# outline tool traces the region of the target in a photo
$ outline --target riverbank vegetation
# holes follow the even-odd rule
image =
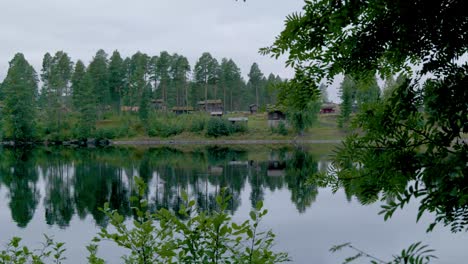
[[[147,136],[159,136],[166,137],[187,129],[180,127],[179,121],[173,119],[163,120],[158,116],[169,117],[172,111],[188,112],[200,111],[209,113],[213,111],[218,112],[249,111],[252,104],[257,109],[264,110],[267,104],[275,104],[277,100],[276,85],[285,81],[273,73],[266,77],[255,62],[248,73],[248,80],[244,80],[238,67],[232,59],[223,58],[220,62],[208,53],[203,53],[192,68],[185,56],[164,51],[155,57],[139,52],[127,58],[123,58],[117,50],[109,57],[105,51],[99,50],[88,65],[80,60],[73,62],[66,52],[60,51],[53,54],[46,53],[43,59],[42,68],[39,75],[21,53],[16,54],[12,60],[6,77],[0,85],[0,97],[2,112],[2,122],[1,137],[5,140],[32,142],[38,140],[60,141],[66,139],[83,139],[104,136],[108,133],[114,133],[118,137],[129,135],[133,120],[126,120],[127,115],[137,114]],[[96,131],[97,124],[118,117],[129,127],[116,131]],[[192,126],[190,130],[203,131],[201,122]],[[243,129],[232,125],[228,130],[232,133]],[[209,107],[211,102],[216,102],[216,109],[211,111]]]

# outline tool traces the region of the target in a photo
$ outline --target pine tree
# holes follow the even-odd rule
[[[72,86],[72,101],[74,108],[74,109],[78,110],[82,103],[80,100],[82,99],[83,83],[84,78],[86,73],[86,68],[82,61],[78,60],[75,65],[75,67],[71,80]]]
[[[89,64],[87,72],[88,72],[92,81],[92,86],[94,89],[94,94],[98,107],[98,116],[102,116],[102,115],[106,108],[110,103],[109,77],[108,68],[108,62],[107,55],[104,50],[100,49],[96,54],[90,64]]]
[[[210,53],[206,52],[202,54],[202,55],[197,62],[194,69],[195,81],[198,84],[204,87],[204,100],[207,101],[209,97],[209,89],[208,89],[210,85],[214,87],[217,84],[219,71],[219,65],[216,59],[212,57]],[[214,88],[213,95],[216,98],[216,88]],[[202,99],[199,95],[197,99]],[[207,107],[206,103],[204,107]]]
[[[77,125],[77,129],[78,133],[77,137],[80,139],[86,139],[93,136],[95,128],[95,124],[97,119],[97,101],[96,101],[94,84],[92,75],[89,72],[89,67],[88,71],[84,74],[82,79],[78,83],[74,83],[74,87],[75,97],[78,102],[80,102],[78,107],[79,115]]]
[[[172,57],[171,56],[168,52],[164,51],[162,51],[156,62],[156,74],[155,78],[158,82],[159,83],[158,87],[157,87],[160,93],[160,98],[166,103],[167,103],[168,97],[168,93],[170,82],[170,70],[172,61]]]
[[[262,86],[264,82],[264,76],[259,67],[257,63],[253,63],[250,69],[250,71],[248,75],[249,79],[248,83],[253,90],[255,95],[255,100],[257,107],[260,107],[259,95],[261,92]]]
[[[148,83],[144,89],[140,100],[139,109],[139,117],[142,122],[142,123],[146,125],[149,118],[150,106],[151,91],[151,87],[149,83]]]
[[[188,78],[188,75],[190,71],[190,65],[187,58],[177,54],[172,55],[172,64],[170,69],[170,73],[172,80],[173,85],[175,89],[176,94],[175,99],[175,105],[180,106],[188,106],[188,86],[187,82]]]
[[[113,53],[110,59],[109,66],[109,86],[111,103],[113,107],[114,111],[120,113],[122,102],[122,96],[124,88],[125,82],[125,71],[124,62],[119,52],[116,49]]]
[[[228,59],[224,58],[220,66],[220,70],[219,83],[223,90],[223,97],[224,109],[229,109],[229,111],[233,111],[236,107],[240,109],[240,100],[241,94],[240,94],[242,86],[242,80],[241,73],[239,68],[232,59]]]
[[[27,62],[23,54],[17,53],[9,64],[9,67],[7,75],[2,85],[4,96],[3,121],[4,138],[19,142],[23,142],[34,141],[36,134],[35,135],[36,124],[35,122],[37,86],[38,79],[35,71],[31,65]]]
[[[128,88],[129,106],[136,106],[140,104],[144,90],[150,82],[149,77],[149,67],[150,57],[144,53],[138,52],[131,57],[129,68],[129,79]]]
[[[340,116],[338,120],[338,124],[341,128],[342,127],[350,120],[350,116],[353,111],[354,106],[355,102],[356,84],[356,83],[351,76],[346,75],[340,87],[340,96],[341,100],[340,111],[341,111]]]
[[[71,93],[70,84],[73,67],[73,64],[68,54],[62,51],[58,51],[53,57],[48,53],[45,54],[43,61],[43,67],[41,77],[43,82],[43,86],[41,91],[44,102],[43,109],[47,117],[45,121],[48,130],[56,135],[60,134],[65,113],[66,113],[70,104],[70,97]]]

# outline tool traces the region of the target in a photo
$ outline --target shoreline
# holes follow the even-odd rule
[[[251,140],[122,140],[110,141],[109,145],[114,146],[142,145],[255,145],[278,144],[335,144],[343,142],[339,139],[333,140],[308,140],[304,139],[290,140],[257,140],[253,139]]]

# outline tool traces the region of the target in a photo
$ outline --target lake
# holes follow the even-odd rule
[[[277,235],[276,248],[290,253],[294,263],[342,263],[344,258],[356,254],[349,250],[332,254],[328,249],[334,245],[349,242],[382,259],[390,260],[391,256],[419,240],[435,249],[439,260],[435,263],[466,263],[468,238],[464,233],[452,234],[448,228],[438,225],[432,233],[424,232],[434,217],[427,214],[416,224],[417,203],[413,202],[386,221],[379,214],[381,202],[361,194],[354,188],[340,188],[334,191],[329,187],[321,185],[307,179],[318,173],[326,172],[330,165],[329,157],[334,146],[325,144],[311,144],[303,146],[187,146],[143,148],[130,147],[85,149],[60,148],[0,149],[0,241],[3,245],[13,236],[23,237],[26,244],[36,248],[42,240],[42,234],[54,236],[55,240],[66,242],[67,263],[85,263],[87,254],[85,247],[107,221],[99,208],[106,202],[130,219],[132,215],[129,199],[135,189],[133,177],[138,175],[147,182],[151,206],[155,208],[168,208],[176,210],[180,204],[182,191],[186,190],[200,208],[212,208],[215,202],[214,198],[222,187],[228,187],[234,198],[227,208],[237,222],[247,219],[249,210],[261,199],[269,212],[260,226],[264,229],[272,229]],[[119,262],[119,257],[125,252],[105,241],[99,248],[99,255],[112,263]]]

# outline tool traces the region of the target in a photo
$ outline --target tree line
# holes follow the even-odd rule
[[[38,121],[46,133],[59,133],[65,124],[64,119],[74,116],[78,129],[83,137],[90,135],[96,121],[103,120],[107,114],[122,115],[122,109],[139,109],[141,119],[147,118],[152,102],[157,102],[169,111],[173,107],[197,108],[197,102],[215,99],[221,99],[225,111],[247,111],[252,103],[260,107],[276,103],[277,93],[274,87],[283,81],[278,75],[270,74],[267,78],[260,69],[257,63],[253,63],[248,74],[248,80],[243,79],[240,69],[232,59],[224,58],[219,61],[207,52],[203,53],[192,68],[186,57],[175,53],[171,55],[166,50],[154,57],[139,51],[126,59],[116,50],[110,56],[103,50],[99,50],[87,66],[82,60],[74,62],[66,52],[59,51],[54,54],[46,53],[43,58],[42,65],[39,75],[20,52],[12,58],[6,77],[0,85],[0,96],[2,111],[2,138],[18,141],[28,141],[34,138]]]

